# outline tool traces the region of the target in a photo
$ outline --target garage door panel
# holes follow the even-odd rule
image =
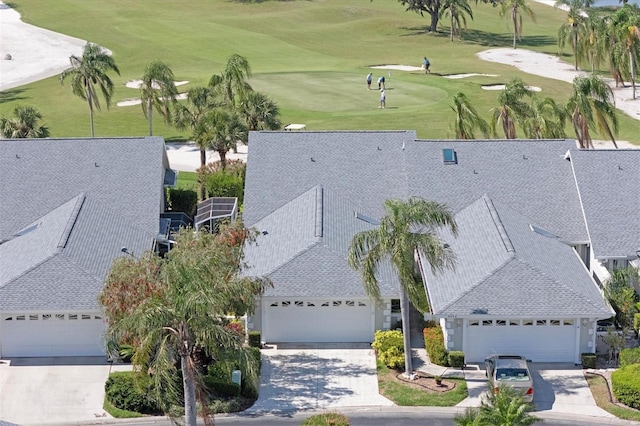
[[[271,300],[264,303],[265,310],[263,332],[263,340],[271,342],[370,342],[373,337],[373,309],[370,301],[346,300],[322,300],[318,301],[306,300]]]
[[[104,335],[107,327],[104,322],[99,316],[86,314],[74,315],[60,314],[23,316],[17,315],[3,319],[1,340],[3,357],[31,357],[54,356],[100,356],[105,355]]]
[[[503,321],[496,325],[497,321],[492,321],[492,325],[482,325],[482,323],[469,321],[466,331],[466,344],[464,349],[467,362],[481,362],[490,354],[512,354],[523,355],[535,362],[574,362],[575,356],[575,348],[576,330],[572,320],[563,320],[554,321],[552,326],[549,320],[540,320],[540,326],[535,323],[528,325],[509,325]]]

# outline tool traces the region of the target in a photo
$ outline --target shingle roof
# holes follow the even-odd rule
[[[579,191],[591,241],[593,254],[597,258],[634,257],[640,246],[640,150],[587,150],[571,149],[570,157]]]
[[[362,281],[358,272],[351,269],[347,262],[347,251],[352,238],[357,233],[374,227],[370,224],[355,217],[355,212],[364,213],[349,200],[340,196],[333,191],[317,186],[304,193],[253,225],[256,229],[268,233],[259,235],[255,244],[246,246],[245,260],[249,267],[244,273],[254,276],[268,277],[273,281],[274,287],[266,291],[265,296],[294,296],[305,297],[352,296],[365,297]],[[383,263],[380,268],[378,278],[382,296],[397,296],[398,281],[389,263]]]
[[[611,314],[590,275],[572,248],[556,239],[541,235],[533,231],[529,220],[515,211],[499,203],[494,203],[486,194],[455,215],[459,229],[458,238],[453,238],[448,230],[441,231],[441,235],[451,246],[457,257],[456,271],[447,271],[434,275],[425,267],[426,285],[434,315],[479,315],[484,314],[500,316],[556,316],[588,315],[596,317],[604,317]]]
[[[113,260],[125,255],[120,248],[125,247],[135,255],[151,248],[155,234],[148,233],[130,223],[117,212],[81,193],[33,223],[36,227],[26,227],[29,231],[0,245],[0,310],[33,310],[48,309],[77,310],[98,309],[97,296],[101,290]]]
[[[15,232],[45,215],[81,192],[116,211],[121,215],[149,232],[157,233],[161,206],[160,193],[166,161],[164,142],[160,137],[132,138],[58,139],[13,139],[3,140],[0,152],[0,168],[2,174],[0,190],[0,241],[10,238]]]
[[[354,131],[350,132],[250,132],[251,149],[248,155],[243,218],[250,226],[315,185],[347,195],[354,203],[376,217],[383,215],[383,200],[391,198],[406,198],[406,177],[403,146],[417,138],[414,131],[393,131],[383,132]]]

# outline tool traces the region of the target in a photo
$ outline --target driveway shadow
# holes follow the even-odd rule
[[[8,358],[3,359],[3,361],[8,362],[11,367],[49,366],[70,366],[75,365],[79,366],[88,365],[106,365],[110,364],[105,356],[88,356],[86,357],[30,357]]]
[[[531,365],[531,372],[533,379],[535,392],[534,397],[534,403],[537,411],[551,410],[556,403],[569,400],[577,403],[585,396],[592,395],[580,368],[572,364],[554,363],[535,363]]]

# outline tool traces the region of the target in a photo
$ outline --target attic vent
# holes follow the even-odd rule
[[[556,235],[550,232],[536,226],[530,224],[530,229],[534,232],[545,237],[550,238],[556,239],[560,238]]]
[[[444,150],[443,148],[443,163],[446,164],[457,164],[457,155],[454,149],[449,148],[445,148]]]
[[[14,235],[14,237],[19,237],[27,234],[39,228],[40,223],[36,223],[38,224],[35,224],[23,229]]]
[[[358,219],[373,225],[378,225],[381,223],[377,220],[362,214],[358,212],[355,212],[355,217]]]

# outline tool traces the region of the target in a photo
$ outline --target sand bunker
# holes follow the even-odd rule
[[[504,90],[506,85],[502,84],[494,84],[492,85],[483,85],[481,86],[483,90]],[[539,87],[533,86],[525,86],[527,90],[537,92],[539,92],[543,90]]]
[[[123,101],[117,102],[116,106],[121,107],[125,107],[130,106],[139,105],[142,103],[141,99],[137,98],[132,98],[134,99],[128,99]],[[181,93],[176,96],[176,99],[181,100],[186,99],[187,97],[187,93]]]
[[[451,79],[459,79],[477,76],[493,77],[497,77],[499,76],[494,74],[474,73],[469,73],[465,74],[459,74],[443,75],[444,78]]]
[[[142,84],[142,80],[132,80],[125,83],[125,86],[129,88],[138,89],[140,88]],[[178,86],[183,85],[189,83],[189,81],[175,81],[173,85]],[[151,86],[155,89],[159,89],[160,87],[154,82]]]
[[[379,65],[375,66],[371,66],[370,68],[375,69],[396,70],[401,71],[423,71],[425,70],[421,67],[412,66],[404,65]]]

